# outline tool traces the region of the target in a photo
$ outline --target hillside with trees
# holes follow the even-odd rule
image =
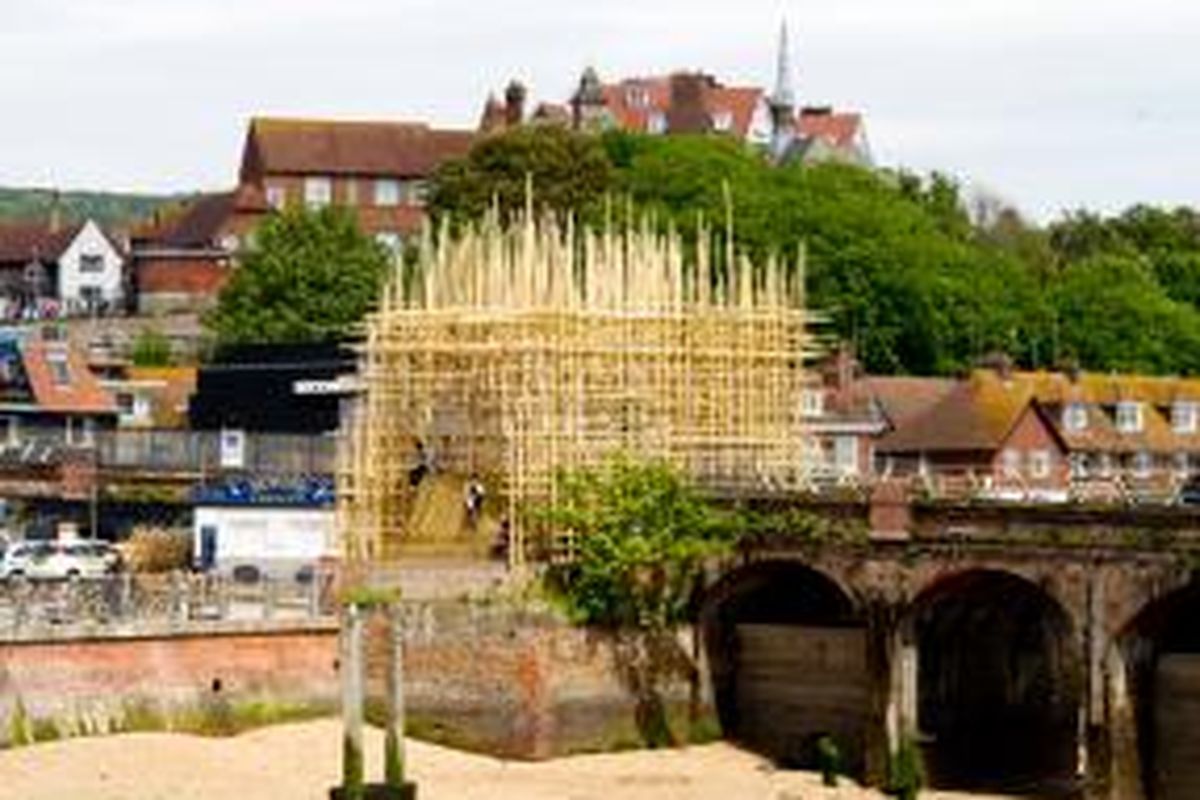
[[[1085,369],[1200,374],[1200,215],[1193,209],[1162,209],[1138,206],[1110,218],[1086,212],[1071,213],[1047,226],[1034,225],[1003,204],[985,200],[966,201],[957,184],[944,176],[870,171],[837,164],[770,166],[759,152],[720,137],[653,137],[614,133],[596,139],[553,128],[528,128],[483,140],[466,159],[444,166],[429,194],[435,216],[461,223],[494,203],[506,214],[525,204],[525,175],[531,175],[538,207],[561,214],[570,211],[589,221],[621,221],[632,208],[651,211],[658,223],[690,233],[701,223],[722,231],[730,208],[736,244],[752,253],[806,254],[810,305],[827,313],[826,336],[853,341],[869,370],[882,373],[949,374],[965,370],[987,354],[1003,351],[1027,369],[1079,365]]]
[[[82,191],[67,191],[57,194],[57,201],[64,220],[75,221],[91,218],[106,226],[120,226],[149,215],[158,207],[181,200],[184,196],[172,196]],[[0,188],[0,221],[44,220],[49,217],[56,201],[56,193],[49,189]]]

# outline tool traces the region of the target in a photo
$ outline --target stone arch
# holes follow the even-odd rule
[[[1079,713],[1083,684],[1083,666],[1071,614],[1048,589],[1010,570],[974,568],[942,575],[924,587],[913,602],[908,628],[917,648],[917,723],[932,783],[941,788],[1040,791],[1073,785],[1078,767]]]
[[[868,720],[868,690],[866,638],[861,612],[853,597],[828,573],[795,559],[752,561],[724,575],[706,594],[700,619],[716,710],[726,736],[787,766],[813,766],[817,741],[824,735],[836,740],[850,769],[859,770],[863,764]]]
[[[1193,575],[1191,579],[1160,594],[1145,605],[1120,634],[1117,645],[1124,667],[1132,701],[1142,788],[1149,800],[1177,800],[1196,797],[1200,792],[1200,740],[1194,735],[1200,723],[1200,575]]]

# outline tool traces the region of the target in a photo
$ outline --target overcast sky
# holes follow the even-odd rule
[[[862,110],[878,161],[886,165],[943,170],[974,181],[1040,218],[1080,205],[1110,211],[1136,202],[1200,204],[1200,2],[1177,0],[604,0],[132,0],[5,0],[0,28],[0,184],[167,191],[226,187],[234,182],[246,120],[256,114],[425,119],[450,126],[474,126],[485,95],[515,75],[530,84],[534,99],[565,99],[583,66],[593,63],[605,78],[701,67],[730,82],[770,83],[779,21],[790,20],[800,101]]]

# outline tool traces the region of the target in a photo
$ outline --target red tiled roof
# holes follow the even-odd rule
[[[803,109],[797,120],[797,133],[804,138],[818,138],[823,139],[838,148],[845,148],[853,145],[862,123],[862,116],[857,113],[838,113],[827,110]]]
[[[56,261],[75,238],[82,225],[78,224],[61,227],[56,229],[47,223],[14,223],[0,225],[0,263],[17,264],[26,264],[35,260]]]
[[[429,176],[444,161],[466,155],[476,137],[475,132],[435,129],[421,123],[387,122],[364,122],[257,118],[250,123],[243,166],[243,178],[255,167],[263,174],[304,174],[415,177]]]
[[[617,126],[622,129],[648,133],[651,113],[667,115],[672,105],[671,75],[627,79],[616,84],[607,84],[603,88],[605,103]],[[727,87],[698,75],[707,81],[703,93],[704,107],[710,118],[722,112],[732,114],[732,124],[729,132],[744,139],[749,133],[755,111],[764,94],[763,90],[755,87]]]
[[[29,340],[22,347],[22,360],[36,404],[42,410],[57,413],[84,414],[116,413],[115,400],[100,384],[87,366],[86,359],[80,351],[64,343]],[[63,359],[67,372],[68,381],[62,383],[56,379],[50,360],[57,357]]]

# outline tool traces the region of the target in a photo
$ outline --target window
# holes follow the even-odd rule
[[[409,205],[424,205],[426,198],[428,189],[427,182],[423,180],[410,180],[404,182],[403,187],[404,202]]]
[[[1088,423],[1087,407],[1081,403],[1071,403],[1065,406],[1063,416],[1063,428],[1069,432],[1078,432],[1086,430]]]
[[[0,445],[8,447],[14,447],[18,445],[20,440],[19,431],[19,418],[12,416],[0,418]]]
[[[80,256],[79,269],[80,273],[99,273],[104,271],[104,259],[102,255],[89,253]]]
[[[857,475],[859,471],[858,446],[858,438],[853,436],[838,436],[835,440],[834,462],[838,473],[844,475]]]
[[[400,182],[394,179],[379,179],[375,181],[374,190],[374,199],[375,205],[388,207],[398,205],[400,201]]]
[[[824,415],[824,395],[823,391],[816,389],[810,389],[802,391],[802,415],[805,417],[819,417]]]
[[[650,102],[649,92],[644,86],[630,86],[626,92],[626,104],[633,108],[644,108],[648,106]]]
[[[1175,432],[1179,434],[1192,434],[1197,431],[1198,413],[1198,404],[1190,401],[1176,401],[1172,407],[1172,425]]]
[[[1150,475],[1153,464],[1152,456],[1146,452],[1139,452],[1133,457],[1132,464],[1132,471],[1135,478],[1146,478]]]
[[[1019,451],[1012,449],[1005,449],[1002,454],[1002,468],[1004,476],[1008,478],[1021,478],[1021,455]]]
[[[667,120],[666,115],[659,111],[655,111],[649,114],[647,121],[647,132],[651,134],[658,135],[667,133]]]
[[[344,197],[344,201],[347,206],[354,206],[358,204],[358,181],[354,178],[345,180],[343,193]]]
[[[323,207],[329,205],[332,201],[332,180],[327,177],[307,177],[304,181],[304,194],[306,204],[311,207]]]
[[[68,386],[71,382],[71,377],[66,355],[65,353],[47,353],[47,363],[53,380],[56,385],[63,386]]]
[[[719,132],[728,132],[732,130],[733,126],[733,116],[731,112],[726,110],[722,110],[713,114],[712,119],[712,123],[715,130]]]
[[[1178,452],[1174,454],[1174,464],[1176,473],[1181,476],[1186,476],[1190,475],[1191,469],[1191,462],[1189,453],[1185,452]]]
[[[1089,469],[1090,467],[1088,455],[1084,453],[1073,453],[1070,457],[1070,470],[1072,479],[1079,480],[1086,480],[1089,476]]]
[[[134,394],[128,392],[121,392],[116,394],[115,399],[119,415],[123,417],[130,417],[134,416],[135,402]]]
[[[1112,476],[1113,468],[1113,463],[1112,456],[1107,453],[1101,453],[1098,458],[1098,465],[1097,472],[1100,477],[1104,478],[1108,478]]]
[[[1030,452],[1029,457],[1029,467],[1030,475],[1033,479],[1044,480],[1051,476],[1052,460],[1050,451],[1046,450],[1035,450]]]
[[[240,245],[240,241],[238,236],[234,234],[226,234],[221,239],[220,244],[222,249],[229,253],[236,253],[238,250]]]
[[[74,447],[90,447],[94,441],[95,423],[94,419],[83,417],[67,417],[65,425],[65,433],[66,445]]]
[[[1137,402],[1122,402],[1117,405],[1116,416],[1116,425],[1119,432],[1124,433],[1136,433],[1141,432],[1143,425],[1142,404]]]
[[[286,206],[287,200],[287,192],[285,187],[276,185],[268,185],[266,189],[266,198],[268,206],[274,210],[282,210]]]

